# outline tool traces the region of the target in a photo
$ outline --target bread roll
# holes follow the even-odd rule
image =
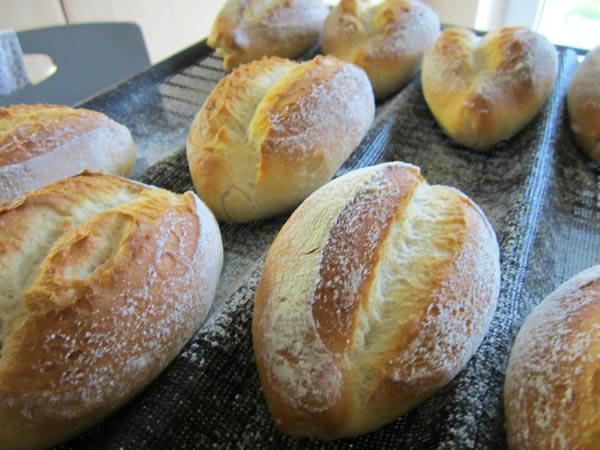
[[[41,105],[15,105],[0,109],[0,200],[11,201],[25,193],[62,178],[74,175],[86,169],[118,175],[127,176],[132,172],[136,159],[135,145],[127,128],[113,121],[103,114],[85,109],[75,109],[63,106],[39,104]]]
[[[481,342],[494,312],[499,288],[499,252],[495,233],[483,213],[470,199],[455,189],[427,184],[416,167],[401,163],[389,163],[352,172],[333,181],[312,194],[292,215],[280,232],[269,251],[255,300],[253,322],[253,343],[263,389],[276,425],[287,434],[332,439],[355,435],[373,430],[405,413],[446,384],[464,367]]]
[[[511,354],[506,377],[504,395],[508,440],[511,448],[523,450],[544,449],[597,449],[600,443],[600,377],[600,266],[596,266],[580,273],[563,284],[538,305],[526,320],[517,337]]]
[[[306,52],[313,46],[317,44],[323,23],[329,11],[327,5],[320,0],[227,0],[221,11],[217,17],[207,41],[209,46],[217,49],[217,54],[224,58],[224,69],[229,71],[241,64],[253,61],[266,56],[277,56],[289,58],[295,58]]]
[[[242,222],[260,219],[287,211],[297,205],[314,190],[328,181],[343,162],[358,145],[374,118],[374,98],[366,75],[357,67],[344,63],[333,57],[319,57],[301,64],[274,57],[240,67],[217,85],[194,120],[187,139],[187,154],[193,181],[197,191],[219,220]]]
[[[332,11],[326,20],[321,41],[323,52],[339,57],[364,69],[370,80],[377,98],[383,98],[398,91],[420,67],[424,52],[432,46],[440,32],[440,22],[435,12],[425,4],[418,0],[388,0],[378,3],[371,0],[342,0]]]
[[[546,102],[551,92],[557,74],[558,64],[556,49],[545,37],[526,28],[520,27],[506,27],[489,33],[482,40],[469,30],[457,28],[447,28],[429,51],[425,54],[422,70],[422,82],[424,97],[438,123],[454,140],[474,150],[486,151],[502,140],[509,139],[531,122]]]
[[[588,53],[585,59],[578,68],[570,85],[568,93],[568,108],[572,130],[579,145],[592,160],[600,165],[600,45]]]
[[[150,383],[176,355],[203,321],[213,300],[222,264],[222,246],[218,226],[212,214],[193,193],[179,195],[115,177],[85,172],[77,177],[64,179],[25,196],[0,210],[0,401],[0,448],[5,450],[49,447],[84,429],[116,409]]]

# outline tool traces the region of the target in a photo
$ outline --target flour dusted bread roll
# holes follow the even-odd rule
[[[600,46],[589,52],[585,59],[578,68],[570,85],[568,93],[568,105],[571,127],[579,145],[593,161],[600,164]]]
[[[302,64],[279,58],[271,57],[240,67],[217,85],[196,117],[189,132],[187,143],[187,154],[192,178],[197,191],[218,218],[225,221],[243,222],[260,219],[284,212],[296,206],[313,191],[330,179],[343,162],[358,145],[374,119],[374,99],[367,77],[361,69],[332,57],[318,57]]]
[[[388,0],[381,2],[370,0],[342,0],[332,11],[325,23],[321,41],[323,51],[355,64],[365,70],[371,82],[377,98],[383,98],[399,90],[420,67],[424,52],[432,46],[440,32],[440,22],[435,12],[425,4],[418,0]]]
[[[464,366],[479,346],[494,313],[499,287],[499,252],[495,233],[481,210],[463,194],[451,188],[426,184],[417,167],[401,163],[388,163],[352,172],[334,180],[311,195],[292,215],[280,232],[269,251],[255,300],[253,322],[253,342],[263,389],[276,425],[289,434],[331,439],[355,435],[373,430],[405,413],[451,380]]]
[[[76,177],[62,180],[27,195],[0,210],[0,397],[0,448],[5,450],[49,447],[77,433],[113,411],[150,383],[176,355],[203,321],[213,300],[222,264],[222,246],[218,226],[212,214],[192,192],[180,195],[115,177],[84,172]]]
[[[429,51],[425,54],[422,70],[422,85],[425,99],[437,121],[450,137],[469,148],[482,151],[488,150],[497,143],[512,137],[534,119],[550,95],[558,70],[557,52],[553,45],[543,36],[524,27],[506,27],[489,33],[480,39],[472,31],[458,28],[447,28]]]
[[[0,201],[11,201],[25,193],[62,178],[74,175],[86,169],[117,175],[128,176],[134,168],[136,157],[135,145],[127,128],[113,121],[103,114],[85,109],[75,109],[63,106],[39,104],[41,105],[15,105],[0,109]]]
[[[216,20],[207,41],[208,45],[217,49],[217,55],[224,57],[224,70],[231,70],[241,64],[253,61],[266,56],[276,56],[294,58],[299,56],[317,44],[323,23],[329,11],[328,6],[320,0],[227,0]]]
[[[597,449],[600,443],[600,371],[600,266],[595,266],[580,273],[563,284],[539,304],[527,318],[517,337],[512,350],[506,376],[504,396],[508,440],[511,448],[523,450],[544,449]]]

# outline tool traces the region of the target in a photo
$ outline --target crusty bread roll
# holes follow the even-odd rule
[[[292,215],[280,232],[269,251],[255,300],[253,322],[253,343],[263,389],[276,425],[289,434],[331,439],[360,434],[377,428],[406,412],[450,381],[465,365],[481,343],[494,311],[499,288],[499,251],[495,233],[483,213],[470,199],[455,189],[427,184],[416,167],[401,163],[388,163],[352,172],[333,181],[312,194]]]
[[[128,176],[134,168],[136,157],[135,145],[127,128],[113,121],[103,114],[85,109],[75,109],[63,106],[39,104],[41,105],[15,105],[0,109],[0,201],[11,201],[25,193],[62,178],[74,175],[85,169],[117,175]]]
[[[549,97],[557,74],[558,62],[556,49],[545,37],[526,28],[520,27],[506,27],[489,33],[481,40],[471,30],[456,28],[447,28],[429,51],[425,54],[422,70],[422,86],[425,99],[437,121],[450,137],[469,148],[482,151],[488,150],[496,143],[510,138],[532,121]]]
[[[572,129],[579,145],[593,161],[600,164],[600,45],[588,53],[585,59],[578,68],[570,85],[568,93],[568,108]]]
[[[227,0],[221,11],[217,17],[207,41],[209,46],[217,49],[217,55],[224,57],[224,69],[229,71],[241,64],[253,61],[266,56],[275,56],[294,58],[307,51],[318,42],[320,32],[329,11],[327,5],[320,0]]]
[[[371,82],[377,98],[383,98],[399,90],[420,67],[424,52],[431,47],[440,33],[440,22],[435,12],[425,4],[418,0],[388,0],[378,3],[371,0],[342,0],[332,11],[326,20],[321,40],[323,51],[359,66],[365,70]]]
[[[219,229],[213,215],[192,192],[180,195],[115,177],[85,172],[77,177],[64,179],[25,196],[0,210],[0,408],[0,449],[47,448],[82,430],[119,407],[153,380],[175,356],[203,321],[213,300],[222,264],[222,245]]]
[[[286,211],[296,206],[314,190],[328,181],[343,162],[358,145],[374,118],[374,97],[367,78],[361,69],[332,57],[319,57],[301,64],[275,57],[271,57],[240,67],[217,85],[196,117],[189,132],[187,143],[187,154],[191,173],[196,190],[218,218],[225,221],[242,222],[260,219]]]
[[[538,305],[527,318],[518,335],[512,350],[506,376],[504,395],[505,409],[509,446],[514,449],[526,450],[543,449],[597,449],[599,444],[600,412],[598,405],[600,401],[600,266],[595,266],[580,273],[563,284]]]

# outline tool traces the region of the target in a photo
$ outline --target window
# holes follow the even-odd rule
[[[587,49],[600,45],[600,0],[543,0],[535,29],[547,36],[553,43]]]

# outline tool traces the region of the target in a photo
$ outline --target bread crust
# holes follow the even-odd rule
[[[587,54],[585,59],[578,68],[570,84],[568,94],[568,106],[571,128],[580,147],[595,163],[600,164],[600,45]]]
[[[588,449],[597,448],[600,434],[600,413],[597,406],[600,399],[599,391],[598,364],[600,357],[600,331],[597,326],[600,313],[600,266],[595,266],[578,274],[560,286],[540,303],[526,319],[514,343],[506,375],[504,398],[508,439],[510,448],[523,450],[536,449]]]
[[[62,178],[74,175],[86,169],[117,175],[126,176],[130,175],[135,165],[136,157],[135,145],[128,129],[113,121],[103,114],[93,111],[56,105],[37,104],[39,105],[13,105],[6,108],[0,108],[0,200],[11,201],[25,193]]]
[[[4,449],[46,448],[62,441],[93,424],[122,405],[158,376],[203,322],[213,300],[222,264],[222,244],[218,227],[212,214],[193,193],[179,195],[115,177],[85,172],[78,176],[62,180],[25,196],[0,210],[0,225],[4,232],[0,244],[0,320],[0,447]]]
[[[323,23],[329,11],[327,5],[320,0],[227,0],[216,19],[207,41],[208,45],[217,50],[217,54],[223,57],[225,70],[229,71],[241,64],[250,62],[266,56],[277,56],[289,58],[295,58],[306,52],[317,43]]]
[[[314,193],[293,214],[278,235],[269,251],[255,299],[253,322],[253,343],[263,390],[276,425],[286,433],[330,439],[352,436],[373,430],[405,413],[447,383],[461,370],[480,344],[493,314],[499,289],[499,263],[498,246],[493,229],[477,206],[463,194],[451,188],[427,185],[416,167],[401,163],[390,163],[352,172],[331,182]]]
[[[343,162],[358,145],[373,121],[375,108],[373,95],[366,75],[358,68],[330,56],[316,58],[301,64],[275,57],[268,58],[240,67],[219,83],[207,100],[193,122],[187,139],[187,154],[191,175],[197,191],[219,220],[242,222],[260,219],[287,211],[297,205],[312,192],[330,179]]]
[[[367,73],[377,98],[384,98],[398,91],[420,67],[424,52],[431,47],[440,33],[440,23],[436,13],[427,5],[417,0],[387,0],[382,3],[376,4],[369,0],[342,0],[330,13],[324,25],[321,42],[324,52],[361,67]]]
[[[480,40],[471,30],[459,28],[446,28],[434,45],[425,55],[421,74],[424,97],[438,123],[450,137],[472,150],[487,151],[500,141],[511,138],[533,120],[549,97],[558,71],[558,61],[556,49],[545,37],[524,27],[505,27],[489,33]]]

